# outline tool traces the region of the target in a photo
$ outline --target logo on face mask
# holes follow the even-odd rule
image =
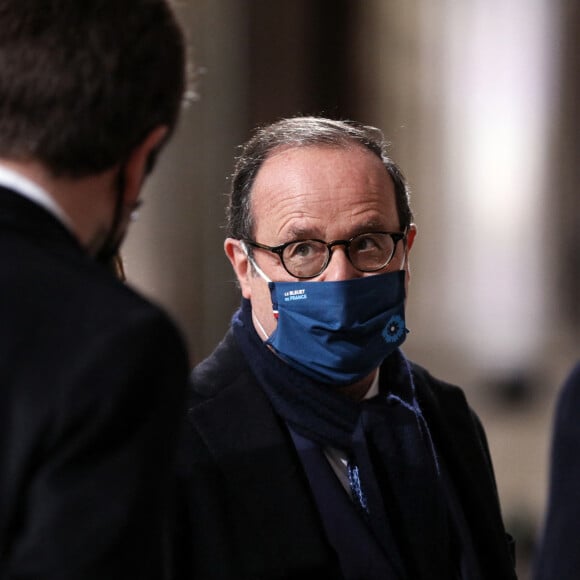
[[[284,301],[288,302],[296,300],[303,300],[307,299],[307,294],[305,288],[300,288],[302,289],[291,290],[284,292]]]
[[[389,320],[383,332],[383,337],[387,343],[397,343],[404,335],[407,331],[406,329],[404,320],[398,315],[393,315]]]

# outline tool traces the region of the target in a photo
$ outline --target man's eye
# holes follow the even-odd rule
[[[380,246],[375,238],[371,236],[364,236],[353,240],[352,244],[351,244],[354,250],[358,252],[361,251],[367,251],[376,249],[380,247]]]
[[[296,242],[288,246],[285,250],[284,257],[291,260],[295,260],[315,258],[325,254],[326,250],[326,246],[317,241],[309,240]]]
[[[308,257],[316,252],[313,244],[309,242],[298,242],[287,248],[287,253],[288,251],[290,257],[296,258],[301,257]]]

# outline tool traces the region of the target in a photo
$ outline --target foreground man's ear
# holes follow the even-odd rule
[[[134,205],[137,201],[148,172],[150,160],[161,146],[168,132],[167,126],[158,126],[149,133],[145,138],[130,154],[122,169],[124,172],[124,200],[126,205]]]

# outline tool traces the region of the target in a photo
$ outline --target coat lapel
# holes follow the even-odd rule
[[[232,384],[212,398],[194,407],[191,412],[191,420],[204,440],[227,481],[231,492],[238,502],[258,536],[252,539],[261,544],[261,557],[268,559],[271,569],[281,571],[291,569],[314,569],[327,564],[335,557],[327,542],[300,463],[289,434],[274,414],[269,402],[259,387],[255,385],[249,370],[243,369]]]

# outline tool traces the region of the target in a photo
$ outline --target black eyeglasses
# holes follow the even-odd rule
[[[343,245],[347,256],[352,265],[358,270],[364,272],[371,272],[378,271],[386,267],[394,257],[398,242],[406,238],[406,231],[402,233],[380,232],[372,232],[359,234],[347,240],[338,240],[327,242],[317,239],[296,240],[277,246],[267,246],[251,240],[242,240],[245,244],[277,254],[285,270],[294,277],[304,279],[313,278],[321,274],[327,267],[331,259],[333,246]]]

